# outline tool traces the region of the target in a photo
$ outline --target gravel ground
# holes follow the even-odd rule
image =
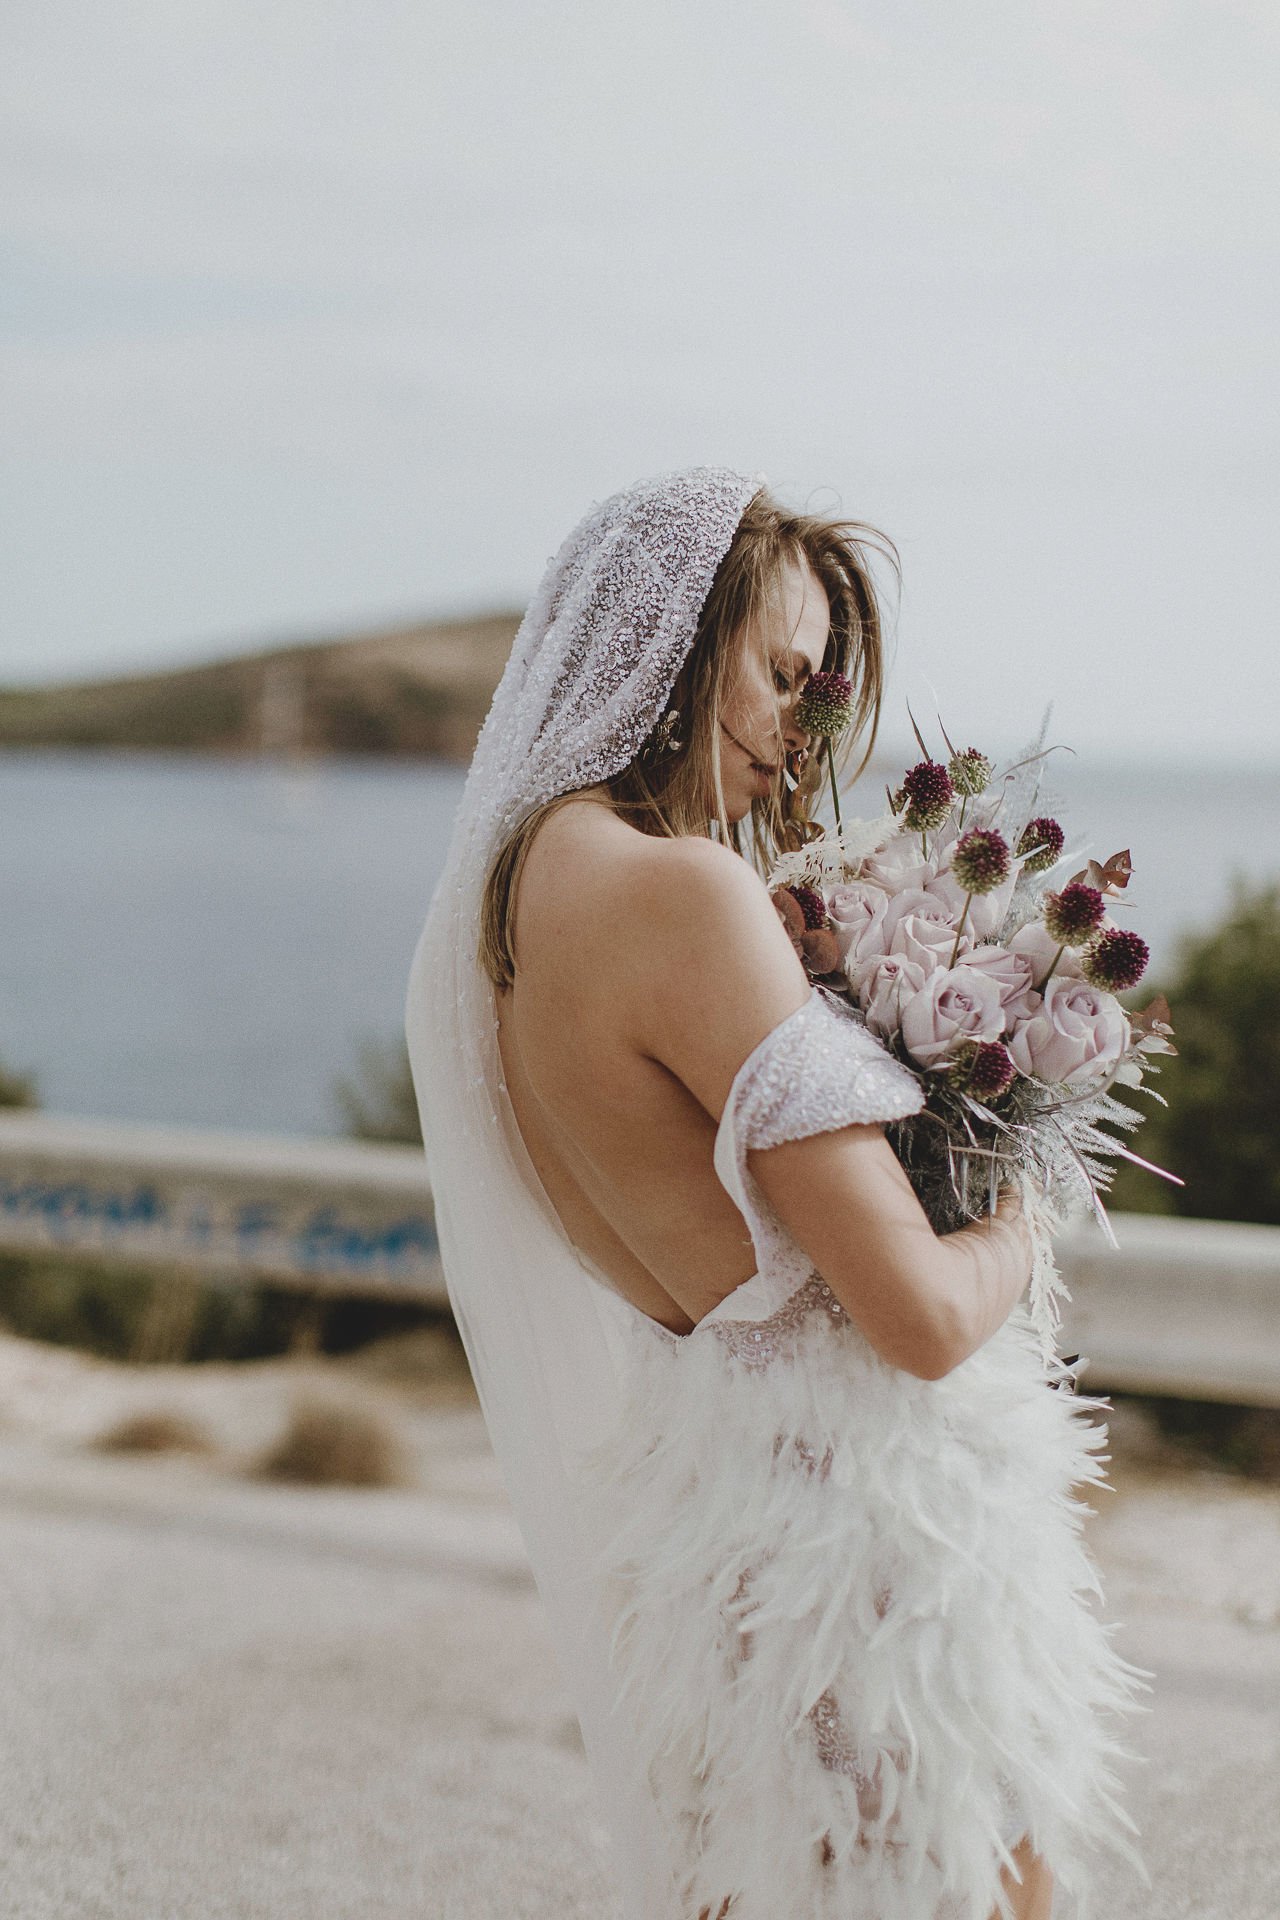
[[[533,1920],[616,1920],[577,1730],[554,1666],[541,1613],[474,1402],[439,1366],[313,1361],[139,1371],[0,1336],[0,1637],[6,1684],[0,1751],[0,1912],[6,1920]],[[1115,1492],[1098,1495],[1089,1528],[1122,1651],[1158,1675],[1152,1711],[1131,1724],[1146,1764],[1129,1772],[1129,1799],[1155,1884],[1149,1892],[1125,1873],[1101,1883],[1097,1920],[1276,1920],[1280,1904],[1280,1489],[1160,1466],[1133,1408],[1119,1407],[1113,1423]],[[249,1471],[284,1426],[291,1396],[301,1387],[337,1392],[395,1428],[413,1464],[409,1484],[380,1489],[275,1484]],[[208,1453],[104,1454],[91,1444],[123,1412],[178,1409],[207,1433]]]

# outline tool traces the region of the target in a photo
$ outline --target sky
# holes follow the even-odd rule
[[[591,503],[641,475],[711,461],[761,473],[792,504],[847,513],[885,529],[903,558],[888,712],[941,710],[950,732],[1000,747],[1026,738],[1051,698],[1057,736],[1110,756],[1280,762],[1276,668],[1280,14],[1268,0],[996,0],[957,8],[950,0],[630,0],[479,0],[450,9],[429,0],[60,0],[6,8],[0,28],[0,493],[6,579],[0,618],[0,683],[20,684],[158,667],[415,619],[523,605],[548,556]]]

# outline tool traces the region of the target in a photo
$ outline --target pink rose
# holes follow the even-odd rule
[[[908,888],[921,888],[937,871],[936,860],[922,856],[920,835],[900,833],[890,838],[882,848],[864,859],[861,869],[862,878],[884,888],[892,894]]]
[[[926,972],[947,967],[956,944],[956,925],[944,904],[935,895],[922,889],[906,889],[889,899],[880,926],[880,939],[884,951],[898,953],[924,967]],[[960,937],[959,953],[965,954],[974,944],[973,936],[966,930]]]
[[[1004,1011],[1007,1026],[1017,1019],[1026,1017],[1033,1009],[1033,991],[1035,975],[1032,958],[1026,952],[1016,952],[996,943],[979,943],[965,955],[964,966],[982,972],[996,983]]]
[[[861,971],[859,997],[868,1029],[885,1040],[900,1030],[902,1006],[925,986],[926,976],[924,969],[899,954],[891,954],[869,961]]]
[[[977,941],[996,939],[1004,921],[1017,878],[1017,865],[1011,862],[1009,877],[989,893],[973,895],[964,923],[966,932],[971,932]],[[954,924],[958,924],[964,911],[965,891],[947,868],[926,883],[926,890],[940,900],[951,914]]]
[[[951,969],[940,969],[927,976],[923,988],[904,1004],[901,1022],[902,1039],[910,1053],[922,1068],[941,1066],[963,1041],[997,1040],[1004,1031],[1004,1012],[995,980],[962,963]]]
[[[1031,964],[1034,981],[1039,982],[1047,975],[1058,951],[1058,943],[1054,941],[1041,921],[1037,919],[1024,926],[1007,943],[1010,952],[1026,956]],[[1053,977],[1082,978],[1081,967],[1076,951],[1068,947],[1057,961]]]
[[[875,943],[875,930],[887,903],[887,895],[880,887],[857,881],[837,885],[826,896],[827,911],[832,921],[839,949],[841,965],[846,965],[857,956],[868,937]]]
[[[1130,1034],[1128,1019],[1114,997],[1080,979],[1054,975],[1028,1017],[1017,1022],[1007,1045],[1019,1071],[1053,1085],[1075,1085],[1095,1078],[1113,1066],[1127,1050]]]

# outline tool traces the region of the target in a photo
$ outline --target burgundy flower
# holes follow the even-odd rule
[[[993,763],[977,749],[970,747],[953,755],[948,763],[948,772],[955,791],[965,797],[973,797],[983,792],[992,777]]]
[[[909,831],[926,831],[939,827],[946,816],[954,797],[954,789],[946,767],[926,759],[914,767],[904,776],[901,791],[908,802],[904,823]]]
[[[1123,992],[1135,986],[1145,973],[1149,958],[1149,947],[1141,937],[1128,929],[1111,929],[1099,933],[1086,949],[1081,958],[1082,970],[1087,981],[1096,988],[1115,993]]]
[[[1081,882],[1072,882],[1056,893],[1051,892],[1045,896],[1044,923],[1051,937],[1061,945],[1080,946],[1098,929],[1105,915],[1105,902],[1100,891]]]
[[[1015,852],[1024,861],[1026,872],[1043,872],[1052,867],[1060,856],[1065,842],[1065,834],[1058,821],[1043,815],[1030,821],[1019,838]]]
[[[1010,854],[1007,842],[999,832],[993,829],[974,828],[963,834],[957,842],[952,854],[951,871],[957,883],[969,894],[985,894],[997,888],[1009,876]]]
[[[812,673],[795,708],[795,725],[809,734],[829,737],[840,733],[849,723],[852,716],[854,692],[851,680],[835,671]]]
[[[794,885],[787,889],[795,899],[803,914],[805,927],[810,930],[818,930],[828,927],[830,923],[825,901],[817,890],[806,885]]]
[[[997,1099],[1007,1092],[1017,1075],[1017,1070],[1006,1046],[1000,1041],[979,1041],[965,1048],[957,1057],[952,1078],[977,1100],[988,1102]]]

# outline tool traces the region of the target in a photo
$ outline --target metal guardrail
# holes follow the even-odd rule
[[[1075,1228],[1058,1244],[1058,1260],[1072,1298],[1063,1315],[1061,1350],[1086,1355],[1090,1363],[1080,1382],[1082,1392],[1121,1390],[1280,1408],[1280,1227],[1116,1213],[1111,1216],[1119,1250],[1111,1250],[1092,1223]]]
[[[59,1253],[164,1268],[227,1286],[263,1281],[309,1293],[390,1298],[438,1306],[447,1304],[424,1156],[417,1147],[141,1126],[18,1109],[0,1112],[0,1249]],[[1083,1391],[1125,1390],[1280,1407],[1280,1228],[1116,1214],[1117,1252],[1089,1222],[1065,1236],[1058,1254],[1071,1299],[1063,1314],[1062,1349],[1088,1356]]]
[[[0,1249],[48,1254],[52,1252],[171,1269],[224,1285],[260,1282],[303,1290],[441,1304],[446,1298],[424,1154],[416,1147],[135,1125],[19,1109],[0,1112]]]

